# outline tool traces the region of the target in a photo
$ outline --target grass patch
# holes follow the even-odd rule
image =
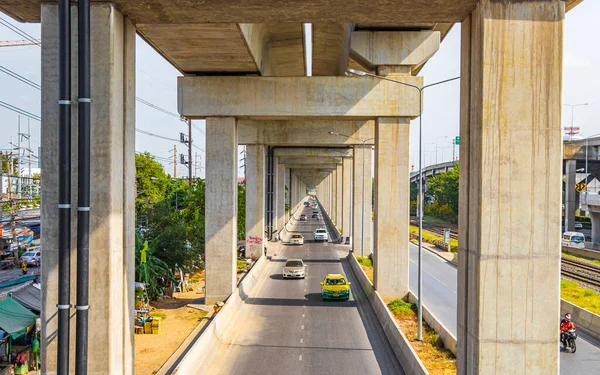
[[[245,260],[242,260],[238,259],[237,262],[237,274],[245,272],[247,269],[247,264]]]
[[[568,259],[571,259],[581,261],[598,266],[600,266],[600,260],[588,257],[577,255],[567,251],[562,251],[562,257],[564,257]]]
[[[579,286],[578,282],[567,280],[561,280],[561,298],[595,314],[600,314],[600,294],[592,290]]]
[[[406,302],[401,299],[397,299],[388,303],[388,307],[394,315],[416,315],[416,305]]]
[[[372,267],[373,265],[371,259],[370,259],[367,257],[357,256],[356,258],[359,263],[360,264],[367,267]]]
[[[427,231],[428,230],[423,229],[422,235],[425,242],[432,244],[434,244],[436,240],[439,241],[443,241],[444,239],[443,237],[432,233]],[[450,247],[452,253],[457,253],[458,249],[458,240],[450,238]],[[410,225],[410,232],[418,235],[418,226]]]
[[[418,327],[416,308],[415,304],[408,303],[401,299],[397,299],[388,303],[388,307],[394,316],[404,334],[419,357],[431,375],[456,375],[456,360],[452,352],[445,348],[442,341],[437,333],[423,321],[423,341],[417,341]]]

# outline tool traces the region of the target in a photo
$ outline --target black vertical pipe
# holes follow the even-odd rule
[[[57,371],[58,375],[65,375],[69,373],[69,357],[70,325],[69,321],[70,309],[70,251],[71,221],[70,217],[71,207],[71,123],[71,39],[71,23],[70,0],[59,0],[58,9],[58,58],[59,98],[58,102],[59,122],[58,126],[59,140],[59,190],[58,213],[59,228],[58,237],[58,298]]]
[[[270,204],[271,208],[270,215],[270,229],[269,240],[273,240],[273,234],[274,230],[273,229],[274,213],[275,209],[274,200],[275,193],[274,189],[275,167],[274,160],[275,162],[274,151],[275,147],[271,147],[270,152],[271,152],[271,156],[270,160],[271,166],[270,189]]]
[[[91,127],[91,72],[90,49],[90,0],[79,0],[78,5],[78,116],[78,183],[77,236],[77,290],[76,313],[76,375],[87,375],[88,359],[88,316],[89,284],[89,236],[90,214],[90,149],[91,143],[90,139]]]

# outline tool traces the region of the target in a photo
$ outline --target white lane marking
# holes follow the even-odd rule
[[[304,330],[304,325],[301,325],[301,329]]]
[[[424,269],[423,270],[424,272],[428,274],[437,281],[441,284],[446,287],[448,287],[449,286],[436,277],[431,273]],[[418,264],[417,263],[411,260],[414,264]]]
[[[302,361],[302,355],[299,355],[299,361]]]
[[[302,345],[303,343],[303,339],[301,337],[300,342]]]
[[[304,292],[308,291],[306,290],[308,289],[304,289]]]
[[[303,308],[306,308],[305,304],[304,306],[303,304]]]
[[[305,316],[305,314],[302,314],[302,318],[306,317]]]

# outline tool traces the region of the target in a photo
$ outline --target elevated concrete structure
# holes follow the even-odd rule
[[[581,197],[581,203],[585,211],[589,212],[592,224],[592,234],[591,239],[593,244],[600,244],[600,194],[583,194]]]
[[[249,160],[260,169],[246,182],[249,194],[249,237],[264,236],[264,195],[274,196],[276,229],[280,227],[282,207],[301,205],[308,188],[318,188],[322,203],[346,236],[353,236],[355,254],[371,252],[371,148],[376,142],[376,221],[375,262],[376,288],[392,296],[403,293],[405,278],[405,209],[408,199],[407,147],[395,136],[406,136],[405,123],[419,115],[420,99],[416,89],[375,78],[344,76],[347,67],[365,70],[422,87],[423,77],[415,77],[455,22],[462,22],[461,175],[458,360],[459,374],[524,373],[555,374],[558,369],[556,318],[558,312],[559,258],[558,239],[546,234],[559,232],[561,76],[563,13],[581,0],[439,0],[372,0],[366,12],[364,2],[356,0],[335,3],[309,0],[300,3],[281,0],[194,2],[183,0],[117,0],[113,3],[94,2],[92,15],[93,123],[93,174],[100,183],[92,193],[92,293],[107,304],[90,306],[91,330],[90,373],[132,374],[132,314],[134,126],[134,43],[136,31],[185,75],[178,80],[178,110],[186,118],[207,118],[206,229],[206,303],[224,299],[234,290],[237,229],[237,144],[263,150],[267,147],[305,147],[305,155],[280,153]],[[0,9],[23,22],[42,21],[43,99],[42,107],[44,160],[43,246],[49,253],[43,265],[44,330],[42,337],[43,373],[55,372],[55,356],[56,236],[55,206],[56,202],[56,5],[35,0],[0,0]],[[304,22],[313,23],[313,77],[305,77]],[[311,155],[313,147],[354,147],[352,155],[322,151]],[[276,171],[270,170],[266,187],[264,175],[274,155]],[[391,212],[384,199],[394,203],[399,212]],[[526,332],[513,321],[528,321]],[[393,249],[388,234],[400,244]],[[362,140],[378,137],[363,147]],[[387,226],[400,229],[387,234]]]
[[[246,169],[246,221],[245,225],[246,229],[246,255],[255,258],[261,257],[264,252],[265,232],[265,188],[266,158],[264,145],[250,145],[246,147]]]

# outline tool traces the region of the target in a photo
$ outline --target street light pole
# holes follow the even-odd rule
[[[340,136],[356,140],[362,143],[362,174],[363,178],[362,181],[361,210],[361,257],[364,257],[364,206],[365,200],[364,196],[365,186],[365,178],[364,174],[365,164],[365,143],[375,138],[371,138],[363,140],[350,136],[336,132],[330,131],[329,134],[333,135]]]
[[[360,76],[369,76],[396,83],[416,89],[419,93],[419,194],[418,205],[419,227],[418,256],[418,334],[417,340],[422,341],[422,232],[423,210],[423,189],[422,160],[423,156],[422,143],[422,113],[423,92],[426,88],[438,85],[459,79],[461,77],[456,77],[426,85],[421,88],[421,87],[404,82],[395,80],[390,78],[349,68],[347,68],[346,72]]]
[[[586,143],[585,162],[585,176],[586,182],[585,193],[587,196],[588,190],[588,165],[588,144],[589,138],[597,136],[600,136],[600,133],[598,133],[590,136],[586,137]]]

